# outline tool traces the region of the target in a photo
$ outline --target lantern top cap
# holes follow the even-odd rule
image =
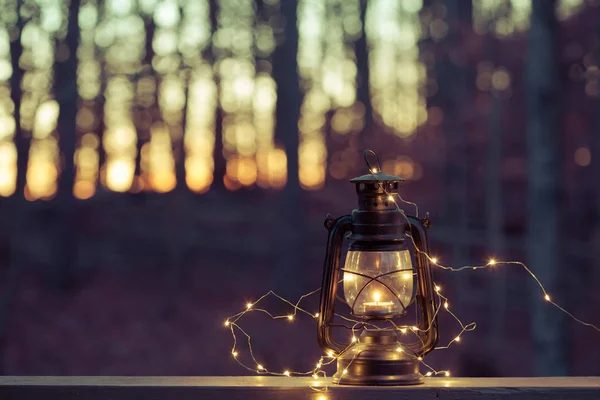
[[[357,177],[351,179],[350,182],[354,183],[375,182],[401,182],[406,179],[380,172],[372,174],[368,174]]]
[[[379,157],[376,152],[371,149],[366,149],[363,154],[366,163],[371,173],[357,177],[351,179],[350,182],[354,183],[377,182],[400,182],[405,180],[399,177],[383,173],[380,162]],[[369,153],[375,156],[377,163],[378,164],[374,165],[369,161]]]

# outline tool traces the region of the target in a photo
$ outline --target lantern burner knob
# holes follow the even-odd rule
[[[367,344],[395,344],[399,342],[395,333],[391,331],[382,331],[368,330],[364,330],[362,334],[359,337],[359,342]]]

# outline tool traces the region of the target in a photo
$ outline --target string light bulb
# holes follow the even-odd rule
[[[400,328],[400,332],[403,334],[407,333],[407,328]]]
[[[318,379],[318,375],[317,374],[314,374],[312,375],[313,379],[316,379],[314,380]]]
[[[351,340],[353,341],[351,342],[356,342],[357,340],[356,336],[353,336]]]
[[[545,301],[546,301],[550,302],[551,300],[550,296],[547,294],[546,293],[544,297]]]
[[[246,306],[248,310],[252,308],[252,303],[247,303]]]
[[[438,262],[438,258],[434,257],[430,258],[430,260],[433,264],[437,264]]]
[[[460,342],[461,339],[460,336],[456,336],[458,337],[455,337],[454,341],[459,342]]]
[[[224,324],[227,328],[230,324],[229,320],[226,320],[224,323]]]
[[[496,265],[496,260],[492,258],[492,259],[489,260],[488,265],[492,266],[495,265]]]
[[[264,367],[260,364],[258,364],[257,367],[258,370],[260,371],[264,370]]]
[[[328,357],[333,357],[334,354],[333,351],[328,351],[327,353]]]
[[[402,353],[403,351],[404,350],[400,347],[399,346],[396,350],[397,352]]]
[[[237,351],[232,351],[232,354],[234,358],[238,356],[238,355]]]
[[[346,375],[348,372],[347,368],[346,370],[345,368],[342,373],[342,375]]]
[[[431,373],[430,371],[425,374],[427,377],[433,376],[432,375],[432,371]]]
[[[445,371],[445,373],[444,373],[446,377],[449,377],[450,375],[450,371]]]
[[[288,315],[287,318],[288,320],[293,321],[294,317],[293,315]]]
[[[313,317],[318,318],[320,314],[318,312],[313,315],[315,316]]]
[[[283,374],[288,377],[290,376],[290,372],[286,370]]]
[[[444,304],[444,308],[447,309],[449,308],[449,303],[446,301]]]
[[[388,197],[389,202],[390,201],[394,201],[394,199],[392,195],[391,195],[389,196]]]
[[[435,290],[437,293],[441,292],[441,287],[437,285],[435,285]]]

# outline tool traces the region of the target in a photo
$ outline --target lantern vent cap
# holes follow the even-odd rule
[[[368,174],[353,178],[349,181],[352,183],[369,183],[374,182],[372,183],[381,182],[401,182],[406,179],[380,172],[373,174]]]
[[[350,183],[365,183],[388,182],[401,182],[406,179],[395,176],[383,173],[380,160],[378,154],[374,150],[370,149],[365,149],[363,155],[365,161],[371,173],[350,179]],[[369,159],[371,153],[376,159],[376,165],[373,165]]]

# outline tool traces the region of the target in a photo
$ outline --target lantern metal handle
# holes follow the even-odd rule
[[[335,219],[328,217],[324,223],[329,232],[325,258],[323,275],[318,323],[318,341],[320,346],[326,353],[331,352],[338,354],[344,350],[347,346],[335,341],[332,334],[332,324],[334,316],[334,309],[333,304],[336,298],[337,290],[339,279],[340,264],[342,251],[342,242],[346,233],[352,230],[352,215],[346,215]]]
[[[420,302],[421,318],[419,322],[419,331],[417,332],[422,339],[417,345],[409,346],[415,354],[424,355],[428,353],[434,349],[438,340],[438,328],[436,316],[437,304],[433,280],[431,264],[426,254],[429,254],[429,248],[425,224],[428,223],[428,218],[422,220],[414,216],[406,215],[407,221],[407,229],[412,237],[415,245],[418,250],[415,254],[419,268],[417,272],[417,280],[419,287],[418,293],[419,297],[416,301]]]
[[[381,163],[378,154],[373,150],[368,148],[364,150],[363,155],[365,161],[368,167],[370,172],[374,174],[375,173],[379,173],[383,170],[382,169]],[[371,164],[368,158],[368,154],[372,154],[376,157],[377,163],[377,168],[374,168]]]

